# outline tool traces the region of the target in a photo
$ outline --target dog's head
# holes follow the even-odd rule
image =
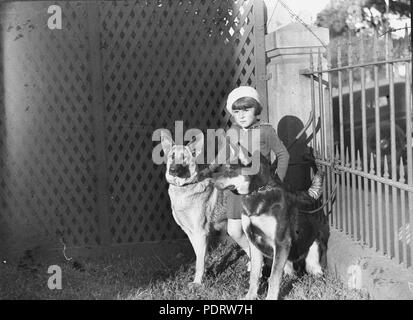
[[[253,159],[259,159],[259,166],[258,171],[254,174],[246,174],[244,169],[252,164],[242,159],[248,159],[245,157],[240,157],[241,162],[239,164],[222,166],[221,171],[213,175],[212,181],[217,189],[227,189],[231,190],[235,193],[242,195],[250,194],[256,191],[261,192],[266,192],[271,190],[275,187],[280,187],[285,188],[281,180],[275,172],[274,167],[263,155],[259,153],[254,155]],[[309,189],[305,191],[290,192],[286,192],[288,198],[293,202],[303,204],[313,204],[315,200],[319,199],[322,194],[323,188],[324,172],[317,167],[317,171],[312,180],[312,183]]]
[[[266,158],[257,150],[252,158],[252,159],[259,162],[258,172],[252,174],[248,174],[248,170],[252,165],[252,160],[244,155],[241,154],[245,151],[239,150],[239,162],[236,164],[230,164],[221,167],[219,172],[214,174],[212,181],[217,189],[223,190],[228,189],[237,194],[243,195],[248,194],[259,189],[259,188],[267,185],[271,181],[276,178],[272,172],[270,164]]]
[[[161,140],[162,148],[167,158],[166,179],[169,183],[178,186],[182,186],[191,183],[195,181],[198,173],[197,169],[196,158],[202,151],[204,141],[202,134],[199,134],[192,139],[187,145],[176,145],[167,131],[161,131]]]

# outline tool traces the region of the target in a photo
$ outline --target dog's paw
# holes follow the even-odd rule
[[[308,274],[309,274],[315,277],[319,277],[323,276],[323,271],[320,265],[314,264],[306,264],[305,268]]]
[[[266,300],[278,300],[278,294],[268,294],[266,298]]]
[[[248,292],[242,299],[243,300],[257,300],[258,297],[256,293],[252,293]]]
[[[202,287],[203,284],[201,283],[203,282],[197,281],[194,280],[194,281],[188,283],[188,286],[194,288]]]
[[[294,264],[290,261],[287,261],[284,267],[284,275],[286,275],[290,277],[296,276],[295,275],[295,271],[293,265]]]

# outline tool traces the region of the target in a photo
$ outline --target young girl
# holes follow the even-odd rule
[[[233,117],[235,121],[231,128],[247,131],[248,134],[240,135],[240,139],[239,144],[249,150],[254,141],[242,141],[249,140],[255,135],[251,134],[252,129],[260,129],[260,141],[254,142],[259,144],[261,155],[265,157],[271,162],[271,151],[274,153],[278,162],[276,172],[282,181],[285,177],[288,166],[289,156],[287,149],[277,135],[275,130],[270,124],[261,122],[258,118],[262,110],[258,93],[254,88],[247,86],[242,86],[233,90],[228,97],[226,107],[228,111]],[[229,207],[227,212],[228,224],[228,233],[241,247],[247,254],[250,258],[249,246],[247,238],[242,229],[241,220],[241,215],[242,209],[240,196],[229,192],[231,195],[229,199]]]

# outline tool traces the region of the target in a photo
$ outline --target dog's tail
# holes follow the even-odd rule
[[[316,200],[317,200],[321,197],[322,193],[324,176],[324,172],[319,169],[312,179],[312,183],[309,189],[305,191],[288,192],[288,196],[289,200],[298,205],[309,205],[314,204]]]

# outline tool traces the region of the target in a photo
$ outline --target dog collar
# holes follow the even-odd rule
[[[256,190],[253,191],[252,194],[255,193],[270,191],[276,187],[278,185],[272,182],[269,183],[260,187]]]
[[[198,174],[196,173],[189,178],[170,177],[169,176],[168,182],[173,185],[179,187],[180,187],[196,183],[197,181],[198,183]]]
[[[205,192],[206,189],[211,186],[211,182],[210,179],[205,179],[203,180],[194,182],[180,186],[174,184],[170,184],[169,187],[170,192],[182,192],[182,190],[185,190],[187,196],[191,194],[193,194]]]

